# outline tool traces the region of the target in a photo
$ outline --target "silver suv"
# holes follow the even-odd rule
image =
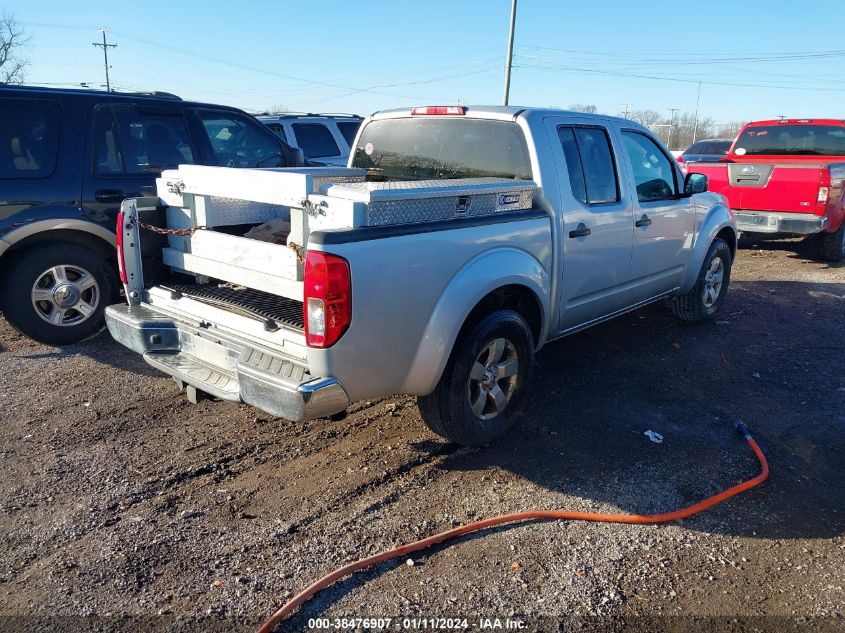
[[[302,149],[306,160],[325,165],[345,166],[348,161],[350,150],[358,130],[363,120],[360,116],[348,114],[313,114],[287,113],[279,115],[261,115],[256,117],[289,144]]]

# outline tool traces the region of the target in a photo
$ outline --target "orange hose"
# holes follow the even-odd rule
[[[477,521],[445,531],[405,545],[379,553],[341,567],[314,582],[277,610],[259,629],[258,633],[271,633],[278,623],[317,593],[343,577],[374,565],[418,551],[449,540],[488,528],[508,523],[539,519],[570,520],[631,524],[655,524],[671,522],[689,517],[763,483],[768,478],[769,470],[767,460],[761,449],[742,424],[738,422],[737,429],[743,435],[759,461],[761,471],[757,476],[725,490],[709,498],[688,507],[670,512],[646,515],[632,514],[609,514],[555,510],[535,510],[508,514]]]

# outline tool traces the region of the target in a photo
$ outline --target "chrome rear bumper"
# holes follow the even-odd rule
[[[777,233],[810,234],[823,231],[827,224],[828,217],[805,213],[786,213],[757,211],[735,210],[734,214],[737,226],[741,232],[762,233]]]
[[[343,411],[349,405],[349,398],[339,381],[331,377],[313,377],[301,362],[217,331],[206,330],[161,313],[148,305],[134,306],[114,305],[106,308],[105,315],[108,329],[115,340],[142,355],[149,364],[178,380],[221,399],[244,402],[274,415],[295,421],[324,417]]]

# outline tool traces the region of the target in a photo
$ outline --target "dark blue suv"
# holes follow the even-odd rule
[[[162,170],[181,164],[198,164],[234,167],[273,167],[302,165],[302,155],[251,116],[235,108],[188,102],[168,93],[135,94],[4,86],[0,91],[0,309],[9,323],[26,335],[48,344],[59,345],[80,341],[102,329],[104,307],[116,300],[119,287],[115,258],[115,219],[123,198],[155,194],[155,180]]]

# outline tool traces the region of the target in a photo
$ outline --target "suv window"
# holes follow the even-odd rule
[[[311,158],[337,156],[341,153],[330,130],[324,125],[316,123],[295,123],[292,125],[297,144],[302,149],[306,158]]]
[[[639,202],[672,198],[676,195],[676,174],[673,164],[653,140],[641,133],[630,131],[623,131],[623,137],[624,145],[632,166],[637,193]]]
[[[181,164],[193,164],[195,160],[186,123],[180,110],[144,108],[129,104],[110,106],[100,106],[95,110],[94,127],[94,151],[97,174],[148,174]]]
[[[199,110],[198,113],[210,142],[217,165],[231,167],[281,167],[285,165],[281,147],[274,139],[275,135],[262,125],[234,113],[204,110]]]
[[[559,127],[558,132],[567,164],[573,195],[584,204],[602,204],[615,202],[619,200],[618,182],[610,142],[605,130],[597,127]]]
[[[61,115],[61,106],[55,101],[29,99],[0,99],[0,178],[24,178],[28,179],[45,178],[53,173],[57,161]]]
[[[362,122],[358,121],[337,122],[338,128],[350,147],[352,147],[359,128]]]
[[[278,123],[266,123],[265,125],[280,137],[284,140],[286,140],[286,135],[285,130],[282,124]]]

